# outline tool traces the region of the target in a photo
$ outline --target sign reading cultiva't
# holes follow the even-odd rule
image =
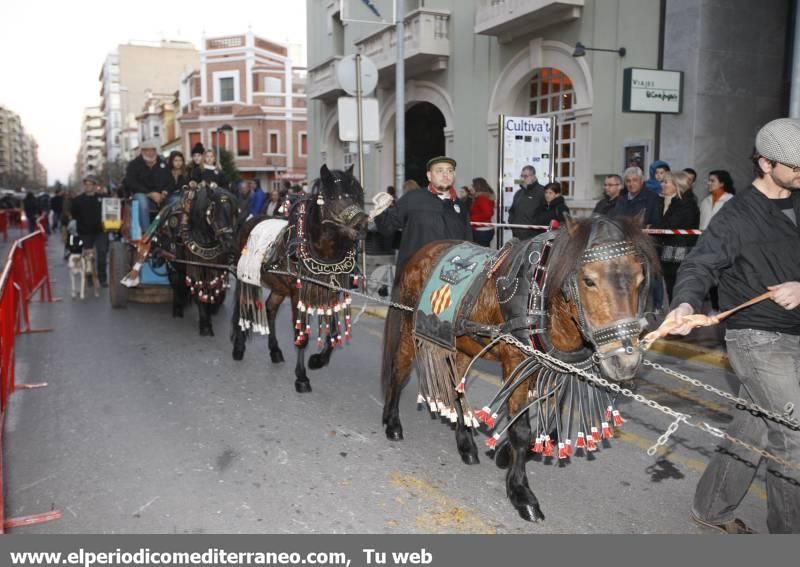
[[[623,97],[623,112],[668,113],[680,113],[682,109],[683,73],[678,71],[672,71],[636,68],[626,68],[624,72]]]

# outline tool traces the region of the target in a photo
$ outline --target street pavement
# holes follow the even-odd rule
[[[49,382],[46,388],[16,391],[11,398],[5,429],[5,509],[7,518],[61,509],[61,520],[13,529],[14,533],[670,533],[712,534],[688,520],[694,488],[716,444],[708,434],[682,426],[654,458],[645,452],[668,427],[670,418],[637,402],[622,399],[618,404],[627,421],[618,435],[592,459],[574,458],[568,465],[531,460],[527,466],[530,483],[547,518],[537,525],[521,520],[505,496],[504,474],[484,451],[484,432],[477,438],[482,460],[477,466],[462,465],[451,428],[417,407],[415,378],[406,389],[400,404],[406,441],[388,442],[381,428],[380,358],[384,320],[365,313],[357,322],[352,343],[336,351],[328,368],[310,373],[313,393],[295,394],[292,328],[286,304],[279,319],[279,336],[287,362],[276,366],[269,361],[265,337],[250,341],[244,362],[233,362],[228,338],[231,296],[214,322],[216,337],[198,336],[196,308],[188,309],[184,319],[172,319],[170,306],[132,304],[124,310],[111,309],[105,288],[100,299],[70,300],[68,274],[54,238],[48,250],[55,295],[65,298],[57,303],[31,305],[34,327],[52,327],[54,332],[19,336],[17,343],[17,383]],[[637,393],[717,426],[728,424],[732,408],[723,401],[646,367],[641,373]],[[651,352],[648,358],[727,390],[736,383],[732,373],[718,366]],[[739,509],[739,516],[759,532],[766,532],[764,480],[760,475]],[[483,406],[498,385],[498,366],[480,362],[467,388],[472,405]]]

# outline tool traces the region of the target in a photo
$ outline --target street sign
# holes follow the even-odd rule
[[[352,96],[357,96],[357,70],[356,55],[352,54],[342,58],[337,65],[336,71],[337,77],[340,87]],[[367,57],[362,55],[360,64],[361,68],[361,82],[362,96],[367,96],[374,90],[377,85],[378,79],[378,70],[373,61]]]
[[[357,22],[384,25],[395,25],[396,5],[397,0],[340,0],[340,17],[343,22]]]
[[[356,97],[340,97],[338,100],[338,110],[339,136],[340,140],[348,142],[358,142],[357,103]],[[362,120],[363,142],[376,142],[380,140],[379,129],[379,110],[377,98],[362,98]]]

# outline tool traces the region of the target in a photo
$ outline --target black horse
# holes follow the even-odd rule
[[[181,199],[168,210],[160,229],[156,234],[155,242],[168,262],[170,283],[173,290],[173,317],[183,317],[184,308],[193,297],[198,306],[200,336],[213,336],[212,315],[216,314],[225,299],[225,293],[228,286],[228,274],[225,268],[236,255],[235,236],[239,214],[239,204],[235,196],[227,190],[202,184],[195,187],[185,187],[181,193]]]
[[[305,366],[305,350],[314,329],[318,334],[317,343],[321,350],[309,358],[309,369],[319,369],[328,364],[333,348],[349,337],[349,296],[341,290],[350,288],[354,280],[357,242],[366,238],[368,216],[363,210],[364,202],[363,188],[352,174],[352,167],[345,171],[332,170],[324,164],[310,194],[302,197],[291,205],[287,221],[260,267],[260,286],[238,280],[236,294],[238,298],[232,319],[233,359],[243,360],[246,340],[254,328],[268,331],[270,356],[273,364],[285,361],[275,334],[275,321],[279,307],[287,296],[291,301],[296,332],[295,343],[298,349],[295,386],[297,392],[311,392]],[[246,222],[239,235],[239,249],[245,249],[252,231],[267,217],[258,217]],[[270,292],[265,303],[260,300],[260,287],[268,288]],[[319,285],[313,281],[323,282],[329,286]]]

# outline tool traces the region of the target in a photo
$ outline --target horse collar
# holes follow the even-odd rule
[[[307,232],[306,224],[311,211],[307,205],[309,198],[297,203],[296,240],[297,256],[307,271],[316,275],[328,275],[351,274],[355,267],[355,245],[347,249],[339,259],[333,261],[320,258],[314,255]]]

